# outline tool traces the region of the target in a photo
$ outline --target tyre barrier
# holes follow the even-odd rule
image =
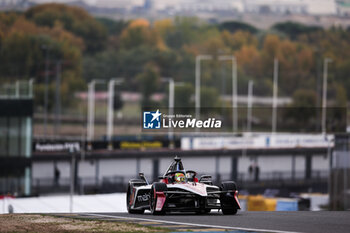
[[[240,196],[239,199],[241,203],[242,210],[255,211],[296,211],[299,209],[298,206],[298,200],[293,198],[267,198],[261,195],[250,195],[248,196]]]

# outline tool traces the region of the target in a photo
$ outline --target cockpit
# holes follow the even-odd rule
[[[167,184],[172,183],[179,183],[194,182],[198,182],[198,180],[196,177],[197,173],[194,171],[190,170],[186,171],[181,160],[182,159],[177,156],[173,159],[175,160],[170,164],[168,168],[161,179],[161,182],[163,182]]]

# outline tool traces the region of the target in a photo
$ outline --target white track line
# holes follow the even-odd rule
[[[279,230],[263,229],[248,228],[236,227],[223,226],[213,225],[200,224],[181,222],[176,222],[172,221],[160,220],[144,218],[126,217],[110,215],[98,214],[92,214],[84,213],[80,215],[96,216],[120,219],[140,220],[145,221],[149,221],[165,223],[172,224],[182,225],[186,225],[200,227],[215,228],[219,228],[235,230],[251,231],[260,232],[282,233],[301,233],[299,232],[283,231]]]

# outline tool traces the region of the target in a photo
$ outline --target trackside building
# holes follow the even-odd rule
[[[32,150],[31,146],[32,142],[32,127],[33,105],[33,100],[31,90],[31,86],[26,85],[24,87],[18,83],[13,88],[13,93],[10,91],[2,89],[0,93],[0,194],[22,196],[26,196],[31,195],[31,158]]]

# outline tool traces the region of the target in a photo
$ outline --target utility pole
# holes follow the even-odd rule
[[[326,117],[327,99],[327,87],[328,69],[328,63],[329,63],[333,61],[329,58],[325,58],[324,60],[323,73],[323,87],[322,104],[322,133],[325,134],[326,134]]]
[[[70,203],[69,207],[70,209],[70,213],[74,212],[73,211],[73,198],[75,186],[75,165],[76,161],[75,152],[73,148],[70,149],[71,159],[70,176]]]
[[[109,149],[112,149],[112,143],[114,116],[114,106],[115,86],[116,84],[120,84],[123,80],[122,78],[113,78],[109,81],[108,88],[108,104],[107,123],[107,139],[109,142]]]
[[[15,84],[15,94],[16,98],[19,98],[20,96],[20,81],[17,80]]]
[[[273,106],[272,113],[272,133],[274,133],[276,132],[277,122],[277,105],[278,87],[278,61],[276,57],[274,60],[274,66],[273,83]]]
[[[35,79],[31,78],[28,83],[29,87],[28,96],[31,98],[33,98],[33,86],[34,80]]]
[[[254,82],[251,80],[249,80],[248,89],[248,93],[247,110],[247,132],[250,133],[251,131],[252,112],[253,96],[253,86]]]
[[[94,126],[95,108],[95,88],[96,84],[100,83],[104,83],[104,81],[100,80],[92,80],[88,85],[88,115],[87,134],[87,139],[90,143],[94,138]]]
[[[61,110],[61,96],[60,92],[61,82],[61,61],[57,61],[56,66],[56,91],[55,100],[56,98],[55,105],[56,105],[55,110],[56,110],[55,115],[55,134],[57,137],[60,126]]]
[[[173,79],[174,78],[163,78],[162,81],[166,81],[169,82],[169,90],[168,109],[168,113],[170,116],[174,115],[175,99],[175,86],[179,86],[184,84],[182,83],[175,83]],[[168,132],[168,138],[170,142],[170,147],[173,147],[174,134],[173,129],[172,127],[169,127]]]
[[[44,135],[45,139],[47,135],[47,122],[48,104],[48,85],[49,81],[48,72],[48,64],[49,48],[47,45],[43,45],[42,48],[45,49],[46,54],[45,57],[45,81],[44,98]]]
[[[171,117],[174,113],[174,112],[175,90],[174,91],[175,86],[173,78],[168,78],[167,80],[169,83],[169,93],[168,112]],[[168,139],[169,139],[171,145],[172,145],[174,137],[173,127],[169,127],[168,135]]]
[[[94,91],[95,87],[95,81],[91,81],[88,85],[88,116],[87,135],[87,140],[91,142],[93,139],[93,134],[94,128],[93,130],[94,118],[94,103],[95,95]]]
[[[200,64],[201,60],[211,60],[213,56],[209,55],[197,55],[196,58],[195,77],[195,113],[196,119],[200,119],[200,109],[201,105],[200,94],[200,81],[201,73]],[[197,131],[200,129],[196,128],[196,132]]]
[[[237,109],[237,61],[235,57],[233,56],[219,56],[219,60],[221,61],[226,60],[231,60],[232,62],[232,131],[235,133],[237,133],[238,118]]]

